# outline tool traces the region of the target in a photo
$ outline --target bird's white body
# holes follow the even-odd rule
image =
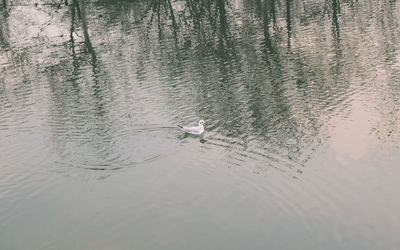
[[[201,135],[204,131],[204,124],[207,124],[202,120],[200,120],[198,126],[190,127],[177,125],[181,128],[181,130],[187,133],[197,135]]]

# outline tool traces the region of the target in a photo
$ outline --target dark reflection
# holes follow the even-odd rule
[[[291,0],[286,0],[286,14],[287,32],[287,33],[288,40],[287,45],[290,50],[291,44],[292,29],[291,26]]]
[[[343,65],[342,60],[342,51],[341,42],[340,31],[338,15],[340,14],[340,2],[337,0],[331,0],[332,12],[332,33],[333,47],[335,55],[335,66],[332,67],[333,74],[337,76],[335,79],[335,85],[338,85],[343,84],[343,74],[345,74],[344,70],[342,69]]]
[[[119,160],[115,148],[115,140],[113,122],[109,116],[108,111],[110,105],[109,100],[112,94],[111,89],[107,86],[108,76],[102,72],[94,49],[89,36],[86,6],[86,1],[78,0],[73,0],[70,5],[71,21],[69,32],[69,42],[70,54],[62,59],[67,63],[53,65],[45,70],[49,81],[52,98],[51,113],[53,142],[57,152],[58,156],[56,161],[63,166],[70,166],[92,170],[117,170],[127,163],[116,165],[114,161]]]
[[[86,9],[86,4],[87,6],[86,0],[73,0],[73,4],[77,10],[79,14],[80,12],[80,16],[79,16],[82,22],[82,27],[85,40],[85,44],[89,52],[94,56],[94,50],[91,42],[89,37],[88,28],[87,14]]]
[[[185,2],[186,6],[180,9],[189,10],[188,14],[181,13],[181,16],[192,18],[189,23],[187,18],[181,23],[173,18],[168,11],[158,11],[161,7],[157,6],[157,17],[155,21],[159,30],[158,35],[159,41],[166,50],[160,51],[161,54],[175,53],[182,56],[176,57],[172,56],[162,57],[168,59],[158,62],[162,65],[160,74],[168,73],[171,82],[176,74],[169,69],[169,65],[182,65],[182,61],[175,61],[186,57],[181,54],[188,53],[182,49],[188,43],[177,44],[175,36],[179,36],[179,41],[188,41],[199,46],[184,48],[192,51],[191,53],[198,56],[197,68],[190,73],[201,78],[199,85],[200,97],[200,109],[210,120],[214,120],[214,127],[217,132],[235,140],[240,138],[240,144],[245,147],[251,137],[257,137],[261,147],[269,147],[271,151],[278,154],[283,148],[287,148],[287,142],[290,141],[290,145],[286,151],[287,156],[294,160],[299,154],[301,141],[296,138],[301,135],[297,129],[298,123],[292,116],[291,109],[285,96],[285,82],[281,80],[284,76],[283,66],[280,60],[281,55],[273,39],[281,39],[280,31],[277,27],[275,1],[263,1],[261,10],[262,16],[261,22],[263,29],[263,55],[259,59],[248,57],[248,62],[243,61],[240,57],[241,44],[245,42],[248,50],[251,49],[257,53],[257,39],[249,36],[249,40],[244,40],[230,30],[234,30],[235,20],[231,15],[229,17],[227,8],[231,8],[228,2],[220,0],[214,5],[207,1],[199,1],[195,6],[192,1]],[[167,18],[171,19],[172,27],[176,26],[187,28],[173,29],[170,40],[160,24]],[[290,0],[286,5],[288,36],[288,46],[290,47],[291,26],[290,13]],[[203,75],[210,70],[209,66],[214,64],[218,70],[216,77]],[[166,49],[169,41],[175,41],[175,50]],[[183,30],[195,27],[193,33],[185,34]],[[267,155],[253,150],[253,154],[267,158]],[[217,111],[218,117],[208,111],[209,110]],[[247,110],[240,106],[244,103],[248,104]],[[211,55],[207,50],[216,51]],[[265,65],[267,69],[260,67],[260,65]],[[253,72],[264,72],[258,75]],[[274,27],[271,35],[270,27]],[[198,9],[205,9],[200,13]],[[251,114],[244,116],[245,112]],[[245,68],[247,63],[250,68]],[[248,99],[244,100],[245,95]],[[255,33],[259,32],[255,29]],[[209,102],[210,98],[213,102]]]
[[[78,5],[76,0],[74,0],[73,3],[70,8],[71,14],[71,19],[70,36],[69,34],[70,39],[71,55],[72,59],[73,69],[71,76],[72,77],[68,80],[74,85],[72,86],[77,87],[76,75],[77,76],[78,76],[78,72],[80,65],[80,60],[78,60],[76,52],[75,44],[75,40],[74,36],[75,30],[76,15],[80,15],[79,5]]]
[[[183,74],[180,70],[188,59],[195,63],[195,69],[191,69],[190,74],[198,78],[199,104],[199,111],[216,122],[212,129],[230,138],[240,138],[245,147],[249,138],[256,137],[262,147],[268,147],[273,151],[278,153],[284,151],[287,157],[293,159],[308,158],[301,153],[305,145],[311,145],[323,122],[317,120],[318,112],[323,112],[331,103],[310,108],[313,103],[325,98],[326,92],[307,94],[308,82],[320,81],[316,72],[324,72],[324,66],[313,62],[294,51],[293,58],[286,58],[283,63],[282,58],[286,49],[279,43],[283,36],[282,32],[286,32],[287,40],[286,48],[292,49],[292,1],[287,0],[283,6],[274,1],[255,1],[255,12],[262,19],[252,19],[253,24],[261,24],[263,37],[261,54],[258,54],[258,42],[257,35],[261,31],[250,27],[248,32],[254,32],[248,38],[237,34],[230,2],[221,0],[215,2],[205,1],[185,1],[173,6],[171,1],[155,1],[147,7],[140,4],[142,16],[133,18],[144,22],[149,29],[145,31],[146,36],[139,36],[142,51],[148,51],[148,45],[157,51],[157,46],[151,39],[157,38],[159,46],[159,73],[166,76],[167,84],[175,84],[176,76]],[[296,107],[291,106],[287,92],[291,90],[286,79],[291,61],[295,63],[296,83],[300,93],[309,97],[302,99],[302,103],[295,102]],[[338,18],[339,6],[337,1],[332,1],[332,20],[335,49],[340,57],[340,38]],[[278,12],[285,13],[286,27],[280,30],[276,17]],[[217,71],[215,76],[206,75],[212,68],[212,64]],[[157,27],[157,34],[153,36],[151,28],[153,24]],[[341,72],[337,65],[334,74],[339,76]],[[336,82],[335,86],[341,83],[333,78],[324,80]],[[244,42],[247,48],[244,54],[241,47]],[[249,104],[247,109],[242,107],[243,103]],[[246,55],[245,61],[238,55]],[[143,60],[139,56],[138,63]],[[146,14],[150,18],[143,18]],[[250,51],[255,54],[251,57]],[[244,112],[250,115],[243,116]],[[299,117],[299,113],[305,115]]]
[[[0,45],[5,48],[9,46],[8,37],[9,32],[8,25],[8,21],[6,16],[0,16]]]
[[[8,5],[7,0],[2,0],[2,6],[1,7],[4,12],[4,15],[7,15],[8,13]]]
[[[272,43],[271,36],[269,30],[270,22],[271,18],[274,8],[270,7],[275,6],[273,1],[265,1],[265,3],[263,7],[262,5],[263,15],[263,26],[264,38],[264,42],[266,58],[268,57],[269,52],[273,56],[275,54],[275,50]],[[268,62],[267,58],[266,60]]]
[[[340,31],[339,26],[338,15],[340,12],[340,2],[337,0],[331,0],[332,2],[332,28],[335,40],[339,40],[340,38]]]
[[[388,75],[388,78],[384,88],[380,88],[379,92],[382,97],[379,101],[378,108],[381,119],[374,124],[373,132],[379,139],[392,142],[397,144],[400,139],[400,129],[399,125],[400,117],[400,111],[398,107],[400,106],[400,100],[398,96],[400,92],[400,86],[398,80],[400,75],[399,58],[398,49],[397,45],[399,41],[397,29],[398,25],[398,7],[397,5],[398,1],[394,0],[390,1],[385,1],[381,6],[382,15],[377,16],[378,22],[378,33],[381,38],[381,50],[384,55],[384,59],[382,60],[381,65],[385,65],[385,71]]]
[[[2,0],[2,5],[0,11],[0,47],[2,47],[7,48],[9,44],[8,39],[9,34],[8,21],[8,5],[7,0]]]

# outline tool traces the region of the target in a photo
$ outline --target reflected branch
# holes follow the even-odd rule
[[[0,44],[6,46],[4,47],[8,47],[9,45],[9,33],[10,33],[8,25],[8,14],[3,15],[5,16],[0,16]],[[7,14],[7,11],[6,12]]]
[[[292,33],[291,24],[291,0],[286,0],[286,15],[287,31],[287,35],[288,39],[287,44],[288,49],[292,48],[291,47],[291,37]]]
[[[2,0],[2,8],[4,11],[4,15],[7,16],[8,16],[8,5],[7,0]]]
[[[197,6],[194,4],[192,0],[187,0],[187,4],[189,11],[190,14],[193,20],[194,26],[196,29],[200,29],[201,27],[201,15],[198,10]],[[197,1],[196,2],[197,4]]]
[[[80,11],[82,24],[83,32],[85,40],[85,44],[87,48],[90,53],[94,52],[92,44],[90,40],[89,34],[88,31],[87,12],[86,11],[86,0],[79,0],[78,8],[79,7],[80,7]]]
[[[79,61],[76,54],[75,49],[75,41],[74,37],[75,29],[75,25],[76,15],[81,18],[83,32],[85,41],[85,46],[91,57],[91,63],[93,70],[94,75],[97,75],[97,58],[91,42],[89,37],[87,17],[86,6],[86,0],[73,0],[71,8],[71,21],[70,36],[70,40],[72,52],[74,71],[73,75],[75,76],[78,74],[79,66]]]
[[[332,23],[334,35],[336,39],[340,39],[339,24],[338,17],[338,13],[340,13],[340,2],[339,4],[338,0],[332,0]]]
[[[336,54],[340,59],[342,56],[340,40],[340,31],[339,24],[338,15],[340,12],[340,4],[338,0],[332,0],[332,29],[334,46],[336,53]]]
[[[270,18],[269,11],[271,8],[269,0],[264,2],[263,13],[263,28],[264,40],[263,42],[265,55],[274,51],[272,44],[271,36],[269,30]],[[274,2],[271,3],[274,4]]]
[[[172,23],[172,29],[174,37],[175,45],[177,48],[178,46],[178,34],[177,36],[178,30],[178,26],[175,17],[174,10],[171,3],[171,0],[168,0],[167,2],[171,17]]]
[[[75,31],[75,26],[74,26],[76,18],[76,14],[78,11],[79,13],[78,8],[77,0],[73,0],[73,2],[71,6],[71,19],[70,38],[71,49],[72,55],[73,69],[72,76],[73,76],[72,80],[72,84],[76,87],[77,87],[76,76],[78,75],[79,65],[79,60],[77,60],[77,57],[75,49],[75,42],[74,35],[73,35]]]
[[[224,37],[226,37],[227,27],[226,12],[225,8],[225,4],[224,0],[217,0],[217,11],[219,15],[220,27],[220,34]]]

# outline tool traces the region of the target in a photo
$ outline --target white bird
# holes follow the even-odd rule
[[[204,126],[206,123],[205,121],[201,120],[200,119],[198,126],[194,127],[189,127],[185,126],[177,125],[183,131],[187,133],[197,135],[201,135],[204,131]]]

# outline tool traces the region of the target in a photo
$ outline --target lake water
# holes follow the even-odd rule
[[[400,3],[395,0],[306,0],[126,1],[97,0],[41,1],[3,0],[0,4],[0,250],[35,249],[200,249],[251,249],[363,249],[398,250],[400,245]],[[202,137],[185,135],[176,125],[196,125],[201,118],[209,122]]]

